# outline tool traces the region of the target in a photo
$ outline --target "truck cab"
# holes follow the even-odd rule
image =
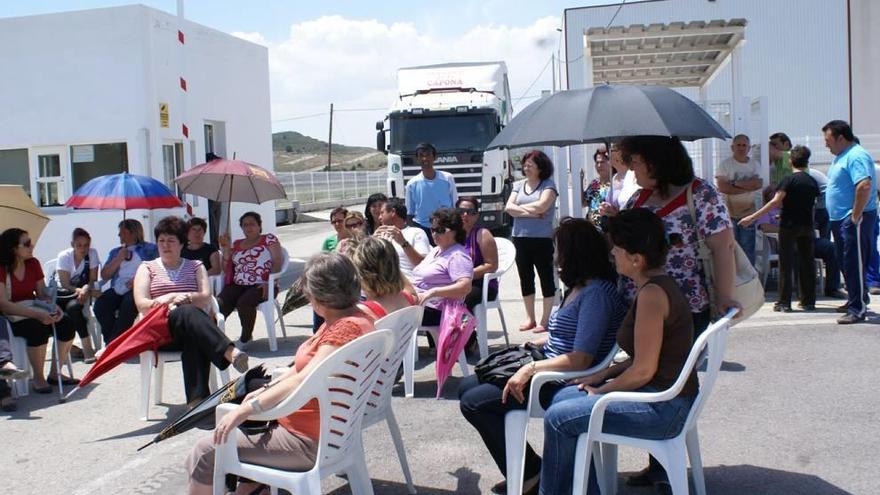
[[[393,197],[405,197],[404,189],[407,182],[421,171],[415,159],[415,148],[419,143],[426,142],[433,144],[437,150],[435,168],[453,174],[459,196],[475,196],[481,200],[481,225],[496,231],[504,231],[510,224],[510,218],[502,212],[511,187],[511,164],[507,150],[486,150],[486,147],[509,121],[511,112],[506,67],[502,61],[492,63],[448,64],[400,69],[398,74],[400,95],[383,122],[377,123],[377,148],[388,155],[388,196]]]

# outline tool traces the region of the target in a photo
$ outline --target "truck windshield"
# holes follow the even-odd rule
[[[427,142],[433,144],[438,151],[483,151],[497,133],[493,114],[486,113],[482,114],[412,115],[391,115],[391,138],[390,149],[392,153],[413,152],[419,143]]]

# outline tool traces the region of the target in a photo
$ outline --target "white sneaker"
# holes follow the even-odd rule
[[[239,339],[235,341],[234,340],[233,344],[238,350],[242,351],[246,351],[250,345],[250,341],[248,342],[244,342]]]

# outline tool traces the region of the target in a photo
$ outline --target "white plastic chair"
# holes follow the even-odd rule
[[[290,264],[290,260],[288,252],[285,248],[282,248],[282,255],[283,259],[282,266],[277,272],[270,274],[268,281],[268,295],[267,300],[259,304],[258,309],[263,316],[269,339],[269,347],[270,351],[277,351],[277,341],[275,331],[275,316],[277,315],[281,327],[282,335],[286,337],[286,327],[284,322],[280,305],[276,298],[277,294],[275,286],[276,282],[289,268]]]
[[[90,296],[88,302],[83,307],[83,314],[87,321],[87,328],[94,350],[97,351],[103,347],[103,338],[95,315],[93,309],[94,300]],[[54,281],[57,269],[57,258],[43,263],[43,268],[45,276],[45,282],[48,287]]]
[[[484,274],[482,288],[482,302],[473,308],[477,321],[477,336],[480,358],[485,358],[488,354],[488,310],[497,309],[501,322],[506,345],[510,344],[505,320],[501,304],[500,290],[494,301],[488,301],[488,295],[489,285],[492,280],[499,280],[511,267],[515,260],[516,250],[512,242],[506,239],[495,237],[498,254],[498,269],[493,273]]]
[[[566,381],[590,375],[609,367],[618,349],[616,343],[601,362],[585,370],[567,372],[545,371],[536,373],[531,379],[529,387],[529,402],[526,409],[510,411],[505,414],[504,425],[505,430],[506,472],[507,491],[508,495],[522,493],[528,424],[530,419],[540,419],[544,417],[545,411],[540,402],[540,393],[541,387],[548,383],[564,380]]]
[[[410,398],[414,396],[414,374],[415,364],[418,354],[418,332],[422,332],[430,334],[436,345],[439,341],[438,337],[440,328],[438,326],[421,326],[417,332],[413,332],[408,352],[404,355],[404,379],[405,397]],[[463,378],[469,376],[469,370],[464,349],[463,349],[459,354],[458,361]]]
[[[160,351],[156,354],[152,350],[142,352],[139,356],[139,360],[141,380],[141,389],[140,402],[141,418],[144,422],[149,420],[150,404],[150,387],[155,373],[155,381],[154,404],[161,404],[164,378],[164,364],[170,362],[181,360],[181,351]],[[216,299],[212,297],[212,309],[217,325],[221,332],[225,334],[225,318],[219,310],[219,306]],[[209,387],[212,391],[217,389],[217,380],[215,368],[211,366],[209,380]],[[229,370],[218,370],[223,384],[227,383],[230,379]]]
[[[697,428],[697,420],[717,380],[723,357],[731,321],[739,310],[734,308],[722,318],[708,327],[695,342],[676,382],[665,391],[653,393],[635,392],[611,392],[598,399],[593,407],[587,433],[579,435],[575,457],[573,494],[586,494],[591,458],[596,464],[597,479],[602,493],[607,495],[616,493],[617,483],[617,445],[624,445],[646,450],[665,468],[673,493],[679,495],[688,493],[687,467],[686,456],[690,459],[696,494],[702,495],[706,494]],[[705,358],[706,370],[700,381],[700,387],[681,432],[675,437],[663,440],[649,440],[606,433],[602,431],[606,407],[613,402],[659,402],[671,400],[679,394],[693,369]]]
[[[320,415],[320,437],[315,465],[308,471],[294,472],[246,463],[239,460],[237,448],[237,428],[230,433],[225,443],[216,446],[213,485],[213,494],[220,495],[225,494],[225,475],[234,474],[271,486],[274,495],[279,487],[295,494],[321,494],[321,479],[337,473],[346,473],[353,495],[372,495],[373,491],[363,452],[361,431],[368,400],[373,397],[371,393],[380,374],[380,368],[394,348],[394,333],[390,330],[376,330],[360,337],[339,348],[318,365],[293,393],[276,406],[262,413],[249,416],[253,420],[272,420],[287,416],[300,409],[312,399],[318,399]],[[233,404],[221,404],[216,409],[217,423],[238,406]]]
[[[16,397],[28,396],[29,390],[29,383],[32,372],[27,355],[26,346],[26,340],[15,336],[12,332],[11,323],[7,320],[3,320],[6,321],[5,330],[0,330],[8,332],[11,351],[13,357],[12,361],[19,369],[28,370],[28,377],[12,381],[12,390]]]
[[[767,279],[773,262],[778,265],[778,254],[776,246],[778,246],[778,234],[763,232],[759,227],[756,231],[756,246],[760,247],[756,254],[756,265],[761,276],[762,286],[767,286]]]
[[[366,414],[362,424],[364,429],[383,421],[387,423],[401,466],[406,482],[408,491],[412,494],[416,493],[406,455],[399,427],[393,412],[391,403],[392,391],[397,376],[397,372],[409,350],[409,345],[420,324],[423,314],[423,306],[411,306],[394,312],[375,322],[375,329],[389,329],[393,331],[395,336],[394,348],[380,368],[380,375],[372,392],[372,397],[368,400]]]

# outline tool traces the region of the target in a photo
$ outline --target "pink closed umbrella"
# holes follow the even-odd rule
[[[227,202],[227,213],[232,202],[259,204],[268,201],[287,198],[286,193],[282,185],[273,173],[257,165],[234,159],[230,160],[219,158],[196,166],[178,176],[175,180],[183,193],[195,195],[219,202]]]
[[[437,385],[436,398],[440,398],[441,390],[453,367],[457,362],[458,358],[476,327],[476,318],[468,310],[463,301],[446,299],[443,304],[439,335],[438,336],[436,365]]]

